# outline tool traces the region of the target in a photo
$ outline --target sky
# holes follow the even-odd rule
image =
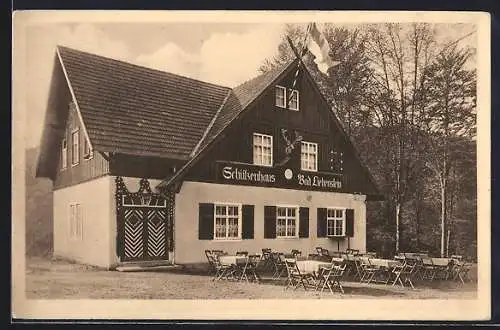
[[[142,22],[130,23],[64,23],[46,23],[30,25],[26,31],[27,106],[29,110],[27,121],[28,128],[27,147],[39,145],[56,45],[67,46],[105,56],[226,86],[233,87],[257,75],[259,67],[265,59],[276,55],[284,30],[284,23],[261,23],[257,22],[229,23],[211,23],[207,24],[183,22],[171,23],[146,23]],[[474,27],[468,23],[446,30],[445,39],[453,40],[471,31]],[[471,42],[469,37],[462,42]]]

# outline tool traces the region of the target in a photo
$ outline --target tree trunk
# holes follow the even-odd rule
[[[446,179],[444,176],[441,181],[441,250],[441,257],[444,257],[445,253],[445,233],[446,227],[445,229],[446,215]]]
[[[401,210],[401,206],[400,202],[397,202],[396,205],[396,240],[395,245],[396,243],[395,251],[396,249],[396,254],[399,253],[400,245],[400,222]]]

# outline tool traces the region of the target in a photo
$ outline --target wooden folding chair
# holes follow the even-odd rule
[[[427,279],[431,281],[435,279],[436,273],[436,268],[433,263],[431,258],[426,257],[422,257],[424,258],[421,258],[422,262],[422,267],[421,269],[423,273],[422,274],[422,280],[426,280]]]
[[[248,261],[246,269],[246,273],[250,276],[250,280],[255,280],[256,282],[260,282],[261,280],[260,276],[257,271],[258,265],[260,260],[260,256],[258,255],[248,255]],[[248,282],[248,276],[247,278],[246,276],[247,280]]]
[[[301,273],[297,265],[295,260],[289,259],[285,259],[284,262],[287,271],[288,279],[284,290],[288,289],[288,287],[293,287],[295,291],[300,284],[307,292],[308,287],[312,287],[314,285],[309,281],[314,279],[313,274],[309,273]]]
[[[401,275],[406,266],[406,262],[404,259],[401,263],[393,267],[391,271],[391,275],[393,276],[392,286],[396,285],[397,281],[403,288],[404,286],[404,285],[401,279]]]
[[[466,282],[470,281],[469,274],[471,266],[470,264],[464,261],[460,261],[462,262],[455,262],[453,266],[453,272],[452,279],[455,280],[459,279],[463,285]]]
[[[362,276],[360,280],[360,282],[369,283],[371,282],[379,270],[379,267],[372,265],[367,257],[362,257],[360,258],[361,262],[362,272]]]
[[[223,264],[220,261],[220,254],[215,254],[217,255],[213,255],[213,258],[215,266],[216,272],[214,276],[213,280],[227,279],[234,278],[234,273],[235,269],[233,265],[229,265]]]
[[[216,273],[216,269],[214,260],[213,255],[211,250],[206,250],[204,251],[208,262],[208,274],[211,275],[212,275]]]
[[[272,253],[272,259],[274,263],[275,269],[275,270],[272,276],[272,279],[280,279],[285,273],[286,275],[286,267],[285,263],[286,259],[283,253]]]
[[[402,279],[403,283],[407,283],[412,287],[410,288],[414,289],[413,280],[415,273],[416,267],[416,263],[405,263],[405,265],[401,272],[400,277]],[[401,285],[404,286],[404,284]]]
[[[270,268],[274,268],[274,264],[272,260],[272,250],[269,248],[263,248],[262,251],[262,255],[261,259],[259,263],[259,267],[261,267],[262,271],[266,271],[270,269]]]
[[[324,266],[320,268],[320,270],[317,282],[316,281],[315,292],[321,286],[320,292],[322,292],[327,286],[332,294],[334,287],[338,287],[342,295],[344,292],[341,281],[344,275],[347,266],[345,262],[341,263],[343,264],[337,265],[334,263],[328,266]]]

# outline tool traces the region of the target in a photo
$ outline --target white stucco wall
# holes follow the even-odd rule
[[[366,205],[364,201],[364,196],[356,196],[349,194],[345,194],[270,188],[190,182],[184,182],[180,192],[176,196],[176,205],[174,238],[175,244],[175,263],[180,264],[206,262],[204,249],[221,249],[228,252],[233,253],[239,250],[244,250],[250,253],[260,253],[262,248],[270,248],[277,251],[289,252],[293,249],[299,249],[304,254],[314,253],[316,245],[334,251],[347,249],[347,239],[317,238],[317,207],[342,207],[354,209],[354,237],[350,238],[349,247],[366,252]],[[239,203],[254,205],[254,239],[248,239],[233,241],[198,240],[199,203],[215,203],[217,202]],[[264,205],[280,205],[281,204],[296,205],[300,207],[309,207],[309,238],[286,238],[264,239]],[[340,248],[336,243],[340,241]]]
[[[111,231],[117,226],[113,224],[114,207],[115,203],[113,198],[114,182],[111,176],[105,176],[97,179],[54,191],[54,255],[71,259],[82,263],[105,267],[109,267],[114,261],[114,236]],[[70,237],[70,206],[73,202],[81,204],[83,223],[82,239],[75,239]]]

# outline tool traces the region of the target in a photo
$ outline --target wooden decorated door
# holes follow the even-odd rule
[[[141,187],[138,192],[134,193],[128,192],[121,178],[117,179],[117,212],[118,234],[117,240],[118,254],[122,262],[131,261],[168,260],[168,252],[171,251],[171,215],[169,212],[169,201],[164,197],[159,194],[152,193],[147,180],[141,180]]]

